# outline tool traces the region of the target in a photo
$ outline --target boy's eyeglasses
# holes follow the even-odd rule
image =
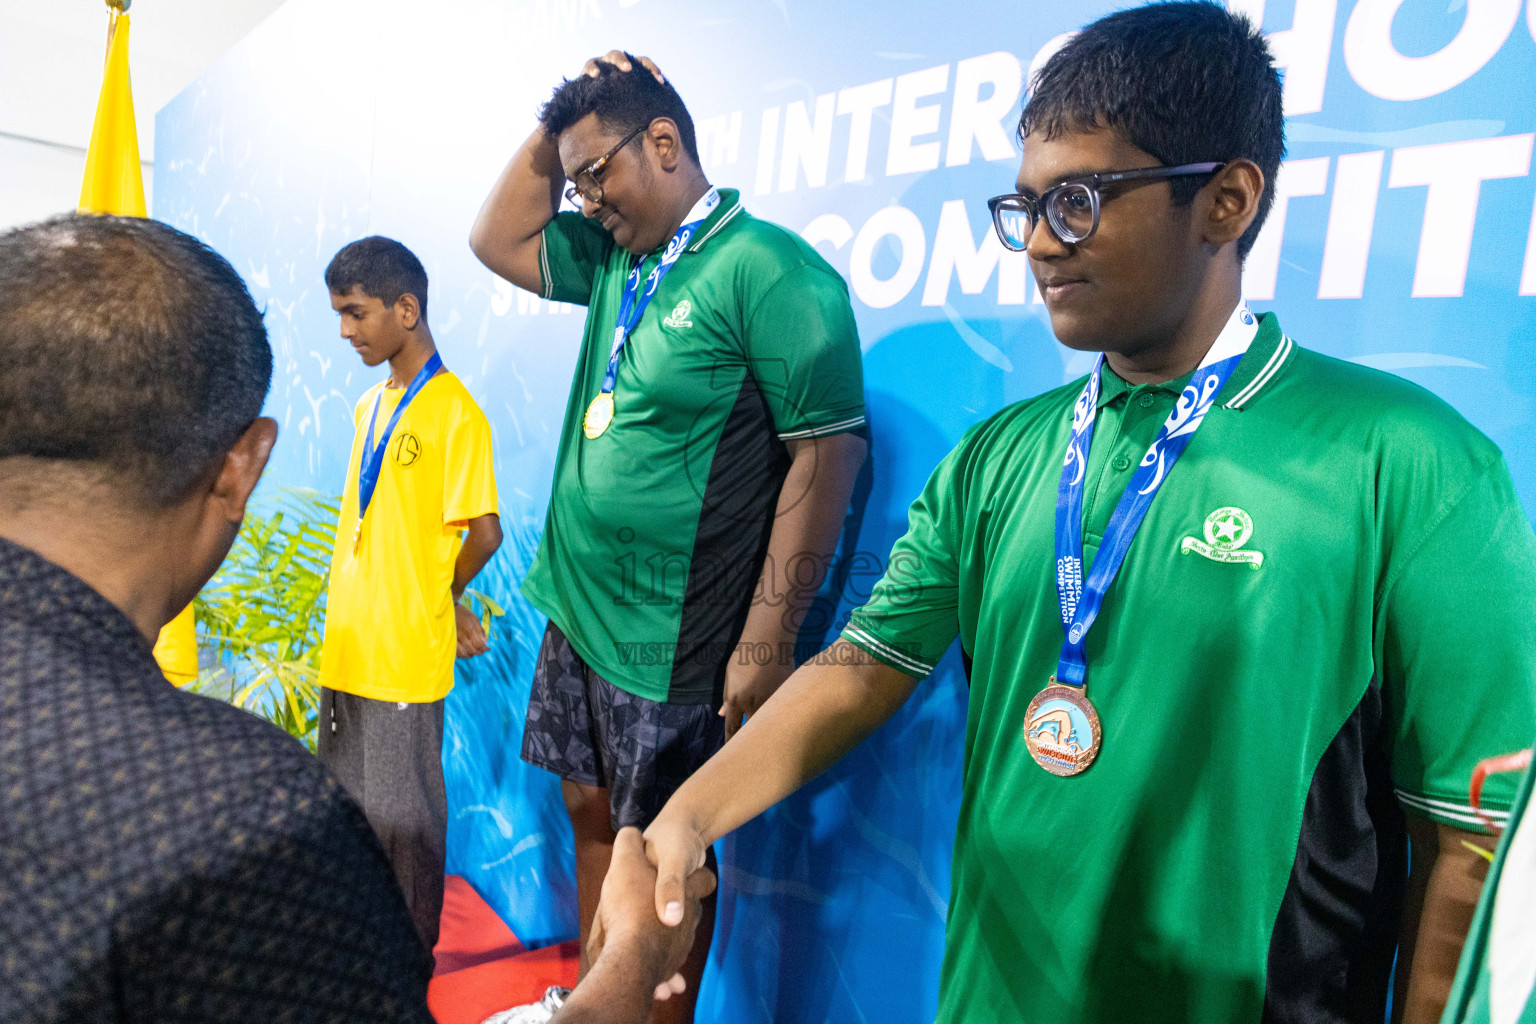
[[[581,208],[583,201],[601,204],[604,194],[602,186],[598,178],[612,158],[620,152],[625,146],[648,128],[648,124],[636,128],[602,156],[577,173],[572,180],[573,184],[565,189],[565,195],[576,207]]]
[[[1225,165],[1219,161],[1166,167],[1157,167],[1098,173],[1068,180],[1048,189],[1038,197],[1020,194],[1005,194],[988,199],[996,234],[1008,250],[1026,252],[1029,240],[1042,213],[1051,229],[1062,242],[1069,244],[1081,243],[1093,235],[1098,227],[1101,203],[1100,188],[1104,185],[1125,181],[1163,179],[1184,176],[1213,174]]]

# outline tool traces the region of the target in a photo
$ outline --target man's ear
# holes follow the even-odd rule
[[[671,118],[662,117],[652,120],[647,132],[655,148],[662,169],[669,172],[675,170],[680,161],[687,157],[677,125]]]
[[[1238,241],[1257,216],[1265,185],[1264,173],[1252,160],[1236,159],[1227,163],[1204,188],[1210,196],[1210,206],[1203,225],[1203,237],[1207,243],[1218,246]]]
[[[278,425],[273,418],[260,417],[250,425],[226,455],[212,486],[211,497],[220,515],[233,523],[239,523],[244,517],[246,505],[267,464],[277,439]]]
[[[407,292],[401,294],[392,308],[393,312],[401,326],[408,331],[414,331],[420,319],[420,301],[414,294]]]

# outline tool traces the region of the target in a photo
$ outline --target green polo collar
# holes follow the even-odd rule
[[[1282,332],[1275,314],[1266,312],[1260,316],[1258,330],[1248,351],[1218,396],[1223,408],[1240,410],[1277,378],[1290,361],[1296,350],[1295,344]]]
[[[738,190],[719,188],[720,201],[716,207],[701,225],[696,238],[684,252],[695,253],[701,251],[705,244],[720,231],[744,212]]]
[[[1101,409],[1123,395],[1127,395],[1139,388],[1143,391],[1164,391],[1176,396],[1181,393],[1185,385],[1192,379],[1194,370],[1180,378],[1155,384],[1133,385],[1118,376],[1106,362],[1101,377],[1097,407]]]
[[[1296,349],[1294,343],[1281,332],[1274,313],[1265,313],[1260,317],[1258,330],[1249,349],[1232,377],[1223,388],[1219,396],[1225,408],[1240,410],[1278,376]],[[1116,399],[1137,389],[1113,372],[1106,363],[1101,379],[1097,406],[1101,409]],[[1144,390],[1156,390],[1179,394],[1193,376],[1192,372],[1180,378],[1157,384],[1139,386]]]

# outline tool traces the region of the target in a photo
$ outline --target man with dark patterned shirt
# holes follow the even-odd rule
[[[0,236],[0,1019],[10,1024],[258,1021],[431,1022],[424,1000],[430,968],[384,854],[357,807],[303,746],[244,710],[175,690],[151,657],[152,640],[215,570],[229,549],[276,438],[276,422],[259,416],[273,367],[261,315],[229,263],[196,240],[150,220],[69,216]]]
[[[265,329],[244,285],[228,263],[197,240],[151,220],[70,216],[0,235],[0,1023],[9,1024],[211,1024],[228,1021],[352,1024],[431,1024],[425,994],[431,967],[380,845],[345,790],[298,743],[241,709],[179,691],[163,676],[150,651],[162,625],[187,604],[227,554],[276,438],[276,423],[259,415],[273,367]],[[688,880],[684,927],[660,926],[646,897],[656,882],[637,831],[629,828],[617,841],[611,875],[619,889],[606,903],[589,950],[594,969],[556,1017],[563,1024],[635,1024],[684,985],[677,972],[690,948],[713,877],[702,870]]]

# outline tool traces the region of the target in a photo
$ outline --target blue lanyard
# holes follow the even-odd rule
[[[358,495],[359,501],[358,522],[359,528],[373,497],[382,468],[389,440],[404,411],[425,385],[443,366],[440,354],[435,352],[406,389],[387,424],[377,444],[373,443],[377,415],[383,394],[381,389],[374,402],[363,444],[358,473]]]
[[[694,233],[719,203],[720,197],[718,190],[711,187],[692,209],[667,246],[655,268],[644,278],[645,286],[642,294],[642,269],[644,258],[638,259],[629,273],[615,328],[610,356],[601,389],[602,394],[610,394],[614,391],[620,356],[629,336],[638,324],[662,280],[684,252]]]
[[[1175,404],[1127,485],[1111,517],[1086,585],[1082,577],[1082,526],[1084,485],[1105,357],[1101,355],[1074,408],[1073,425],[1058,490],[1055,531],[1057,583],[1064,634],[1055,683],[1079,688],[1086,687],[1086,638],[1155,496],[1243,357],[1257,331],[1257,321],[1241,302]]]

